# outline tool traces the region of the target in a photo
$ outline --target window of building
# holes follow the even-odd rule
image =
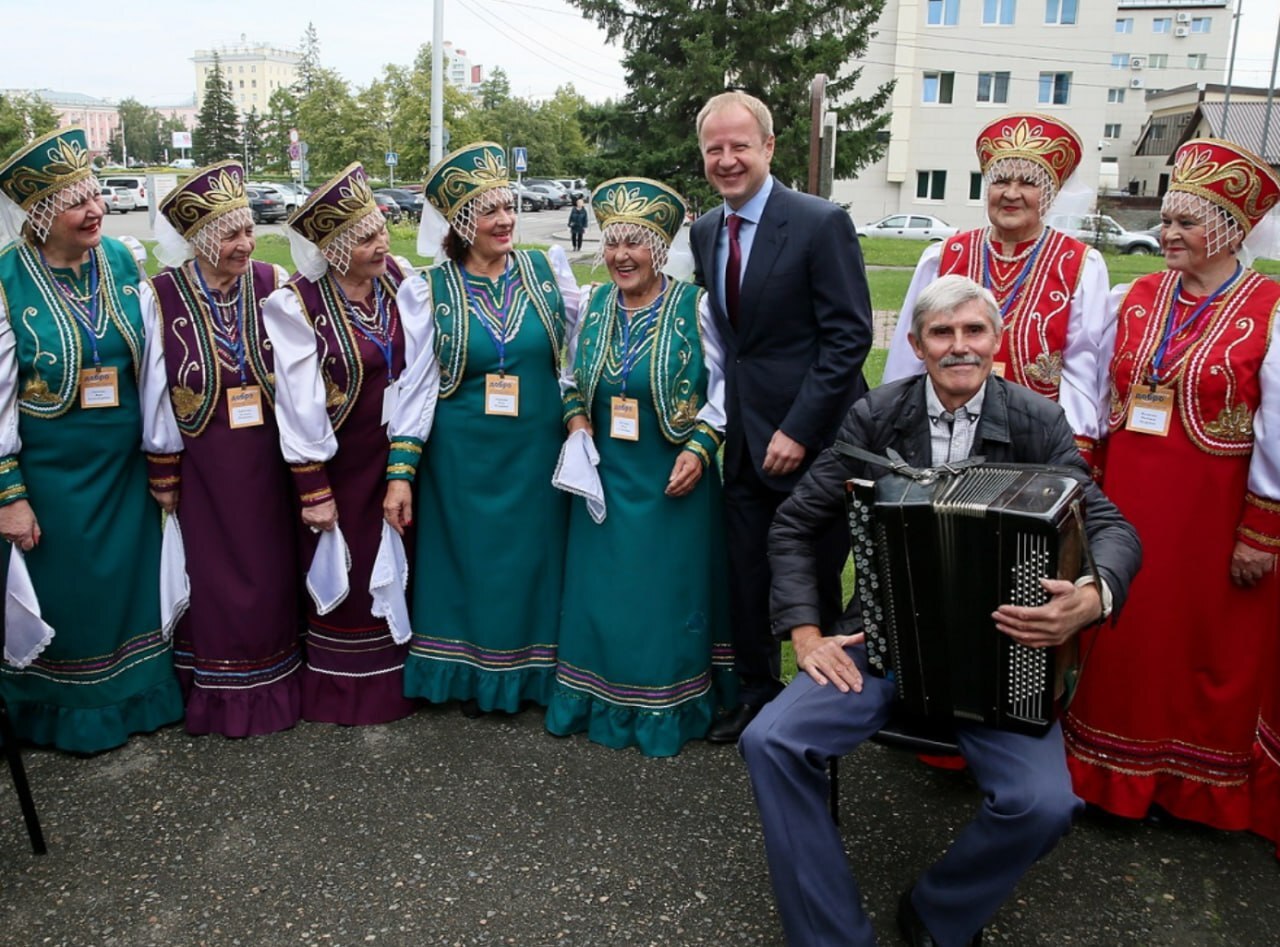
[[[944,25],[953,26],[958,24],[958,14],[959,0],[928,0],[927,23],[931,25]]]
[[[980,201],[982,197],[983,177],[981,172],[971,172],[969,182],[969,201]]]
[[[1125,88],[1108,88],[1108,104],[1122,104],[1125,100]]]
[[[242,78],[239,81],[239,88],[241,89],[245,88],[245,82]]]
[[[1172,30],[1172,17],[1155,17],[1152,22],[1152,29],[1153,33],[1170,33]]]
[[[1008,93],[1010,77],[1010,72],[979,72],[977,86],[977,101],[983,103],[1004,104],[1008,103]]]
[[[1190,31],[1193,33],[1209,33],[1211,30],[1212,18],[1208,17],[1193,17],[1191,20]]]
[[[923,93],[922,102],[931,104],[951,104],[953,100],[954,72],[926,72],[923,76]]]
[[[1164,69],[1168,67],[1168,54],[1160,53],[1148,55],[1147,66],[1152,69]]]
[[[1127,18],[1117,18],[1115,21],[1115,32],[1121,34],[1133,34],[1134,19],[1130,17]]]
[[[916,198],[921,200],[943,201],[945,196],[946,170],[917,171],[917,187]]]
[[[1206,68],[1207,58],[1207,54],[1202,53],[1196,54],[1188,54],[1187,59],[1187,68],[1192,69],[1202,70]]]
[[[1077,0],[1046,0],[1046,10],[1045,23],[1052,25],[1074,25],[1077,21]]]
[[[1072,75],[1070,72],[1040,72],[1039,77],[1038,104],[1069,105],[1071,79]]]
[[[1163,139],[1165,136],[1165,126],[1157,124],[1153,124],[1148,130],[1147,134],[1149,139]]]
[[[1109,139],[1119,139],[1121,136],[1121,125],[1118,123],[1106,123],[1104,127],[1103,137]]]
[[[983,0],[983,11],[982,24],[987,25],[1010,25],[1014,23],[1016,0]]]
[[[1114,69],[1128,69],[1130,65],[1130,54],[1126,53],[1113,53],[1111,57],[1111,67]]]

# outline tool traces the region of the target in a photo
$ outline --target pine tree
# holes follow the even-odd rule
[[[887,127],[891,82],[872,90],[862,99],[853,95],[861,70],[855,60],[865,52],[870,33],[885,0],[570,0],[627,50],[623,62],[629,91],[622,101],[583,111],[588,133],[602,151],[591,172],[598,178],[620,174],[639,174],[665,181],[695,200],[712,194],[703,177],[695,130],[696,114],[708,98],[732,86],[762,98],[773,114],[776,143],[772,169],[783,182],[803,184],[807,177],[810,121],[809,87],[816,73],[828,75],[828,107],[838,114],[836,177],[847,177],[878,158],[883,148],[876,135]]]
[[[193,135],[193,155],[196,165],[202,165],[236,157],[239,151],[240,137],[236,110],[229,85],[224,79],[218,56],[215,52],[213,65],[206,79],[204,101],[197,118],[197,127]]]
[[[256,107],[252,107],[249,112],[245,114],[242,128],[241,151],[246,175],[250,175],[260,168],[260,158],[263,142],[265,120],[258,112]]]

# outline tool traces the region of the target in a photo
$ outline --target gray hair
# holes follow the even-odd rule
[[[950,314],[971,301],[981,302],[998,337],[1003,327],[997,302],[992,292],[963,274],[951,274],[940,277],[928,286],[917,296],[911,317],[911,333],[917,341],[922,341],[922,332],[926,318],[934,314]]]
[[[704,122],[711,115],[736,106],[744,108],[755,118],[762,136],[762,140],[767,140],[774,135],[772,114],[763,101],[747,93],[739,91],[730,91],[711,97],[699,112],[696,121],[696,132],[701,146]]]

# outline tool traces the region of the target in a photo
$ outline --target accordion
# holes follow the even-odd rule
[[[849,526],[871,673],[893,678],[903,716],[929,729],[948,728],[961,720],[1034,735],[1044,734],[1054,722],[1065,673],[1075,665],[1075,640],[1054,650],[1022,646],[997,629],[991,615],[1001,603],[1035,607],[1049,600],[1039,581],[1043,577],[1076,580],[1088,552],[1083,527],[1083,487],[1069,474],[1055,468],[978,463],[973,466],[890,473],[875,481],[851,480],[846,483]]]

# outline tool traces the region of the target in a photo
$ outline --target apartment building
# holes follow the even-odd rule
[[[466,50],[457,47],[450,41],[444,41],[442,48],[444,59],[445,80],[455,87],[470,94],[477,94],[483,81],[483,66],[471,62]]]
[[[301,56],[299,51],[243,42],[212,50],[197,50],[192,58],[195,71],[196,111],[202,108],[208,74],[212,71],[216,54],[225,79],[229,84],[233,100],[239,113],[244,114],[255,108],[258,113],[266,113],[271,95],[276,89],[293,85],[297,78],[297,69]]]
[[[862,65],[865,88],[895,78],[889,139],[884,157],[851,180],[835,182],[832,198],[849,203],[856,221],[865,222],[893,212],[932,213],[963,229],[985,223],[980,174],[973,144],[981,125],[1009,111],[1038,111],[1069,123],[1081,137],[1085,153],[1079,172],[1090,185],[1104,191],[1129,190],[1135,143],[1146,121],[1146,93],[1193,83],[1224,71],[1232,16],[1228,0],[931,0],[888,0]]]

